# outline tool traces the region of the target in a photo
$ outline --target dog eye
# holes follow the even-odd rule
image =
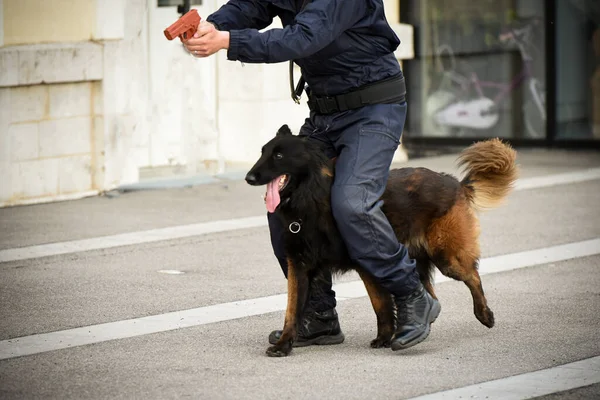
[[[275,153],[273,157],[276,159],[278,159],[278,160],[283,158],[283,154],[281,153]]]

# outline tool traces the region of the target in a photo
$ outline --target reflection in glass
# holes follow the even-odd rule
[[[501,1],[481,0],[476,2],[463,0],[450,2],[441,0],[408,0],[409,7],[400,8],[408,12],[408,23],[415,25],[417,35],[416,60],[407,61],[405,69],[410,90],[409,127],[410,136],[449,137],[485,137],[496,136],[510,138],[544,139],[546,135],[545,74],[545,43],[544,4],[542,0]]]

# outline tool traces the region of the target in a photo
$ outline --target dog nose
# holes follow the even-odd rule
[[[256,175],[252,173],[248,173],[245,178],[245,179],[247,183],[252,185],[257,183],[257,179]]]

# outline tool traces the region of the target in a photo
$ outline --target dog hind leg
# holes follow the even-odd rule
[[[456,280],[464,282],[471,292],[473,300],[475,317],[484,325],[489,328],[494,327],[494,314],[488,307],[477,268],[480,255],[479,240],[479,234],[480,230],[478,218],[464,198],[460,198],[447,214],[433,223],[428,230],[427,241],[428,256],[444,275]]]
[[[391,295],[379,285],[374,280],[369,274],[359,269],[357,271],[365,286],[369,296],[377,318],[377,336],[370,344],[372,348],[377,348],[390,347],[390,342],[395,328],[395,324],[393,304]]]
[[[430,295],[435,299],[437,299],[433,286],[432,281],[433,266],[429,258],[421,257],[416,258],[417,271],[419,275],[421,283]]]
[[[443,274],[453,279],[464,282],[469,289],[473,298],[474,312],[477,319],[485,326],[489,328],[493,327],[495,322],[492,310],[488,307],[486,298],[483,289],[480,276],[477,269],[478,260],[468,257],[465,260],[458,257],[442,257],[435,258],[435,263]]]

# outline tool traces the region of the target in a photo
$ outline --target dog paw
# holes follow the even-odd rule
[[[266,354],[270,357],[285,357],[289,355],[292,349],[292,345],[273,345],[275,346],[271,346],[266,350]]]
[[[371,348],[389,348],[391,345],[391,338],[389,337],[384,338],[382,337],[377,337],[376,339],[372,340],[370,344]]]
[[[488,308],[486,307],[484,311],[482,312],[476,313],[476,318],[485,326],[489,328],[493,327],[495,323],[494,315],[492,311]]]

